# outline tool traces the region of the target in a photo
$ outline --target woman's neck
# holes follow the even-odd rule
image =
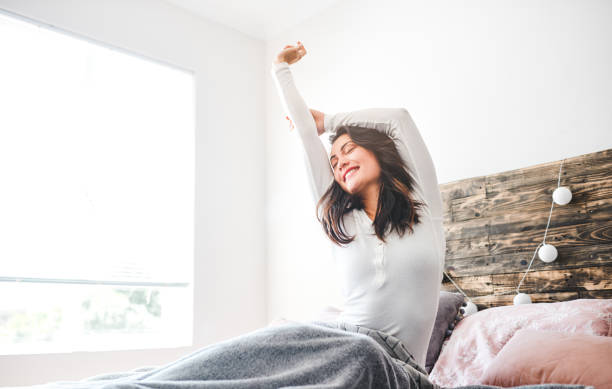
[[[380,188],[378,183],[371,185],[364,189],[362,193],[362,199],[364,206],[364,210],[369,218],[374,221],[378,204],[378,199]]]

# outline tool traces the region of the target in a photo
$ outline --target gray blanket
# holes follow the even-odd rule
[[[63,381],[28,387],[40,389],[138,389],[157,388],[161,389],[232,388],[241,389],[266,388],[387,388],[424,389],[443,389],[429,381],[427,373],[414,359],[398,339],[383,332],[344,323],[322,322],[306,322],[264,328],[221,342],[207,346],[165,366],[142,368],[128,372],[101,375],[78,381]],[[595,389],[591,386],[547,384],[514,387],[524,389]],[[501,387],[474,385],[461,387],[465,389],[488,389]]]

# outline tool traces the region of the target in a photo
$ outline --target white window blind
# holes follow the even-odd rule
[[[195,107],[194,78],[192,73],[33,23],[6,13],[0,14],[0,287],[13,288],[19,282],[20,292],[27,294],[25,283],[32,283],[31,290],[41,294],[41,284],[110,285],[128,287],[180,288],[190,291],[193,274],[195,168]],[[3,323],[1,319],[17,309],[18,304],[13,300],[10,307],[0,305],[0,331]],[[191,306],[185,294],[164,300],[168,306],[179,303]],[[22,296],[24,305],[30,296]]]

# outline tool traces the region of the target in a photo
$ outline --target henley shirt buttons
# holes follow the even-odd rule
[[[385,267],[384,248],[384,242],[379,241],[375,248],[375,256],[374,260],[375,272],[374,282],[376,287],[380,287],[385,282],[386,276],[385,277],[386,272],[384,268]]]
[[[374,278],[374,285],[376,288],[380,288],[385,282],[386,278],[384,274],[379,272],[377,272]]]

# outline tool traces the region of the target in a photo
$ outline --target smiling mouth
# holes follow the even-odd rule
[[[344,178],[345,183],[347,179],[351,176],[355,174],[355,173],[359,168],[360,167],[355,167],[353,168],[352,168],[348,171],[345,173]]]

